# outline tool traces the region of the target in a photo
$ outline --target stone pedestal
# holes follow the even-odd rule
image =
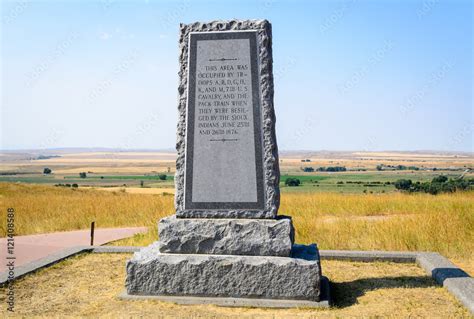
[[[158,226],[160,243],[160,253],[204,254],[239,255],[264,256],[276,256],[289,257],[294,240],[294,231],[291,218],[283,216],[272,220],[238,219],[177,218],[173,216],[161,219]]]
[[[211,219],[182,219],[172,216],[160,220],[159,225],[160,240],[136,253],[127,264],[127,273],[126,286],[128,295],[153,296],[185,296],[218,297],[300,300],[319,302],[321,294],[321,271],[319,254],[316,245],[294,245],[294,232],[290,217],[284,217],[273,220]]]
[[[166,254],[160,252],[160,243],[157,242],[135,254],[127,264],[127,277],[126,286],[128,295],[164,295],[218,297],[255,298],[320,301],[320,294],[321,271],[319,256],[315,245],[306,246],[298,251],[291,257],[251,256],[188,254]]]

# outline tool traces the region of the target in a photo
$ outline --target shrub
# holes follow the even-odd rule
[[[442,175],[435,177],[432,179],[432,183],[444,183],[448,181],[448,178],[445,176]]]
[[[428,193],[434,195],[441,193],[451,193],[455,192],[459,190],[466,190],[471,189],[472,185],[474,185],[474,179],[465,180],[461,178],[459,179],[449,179],[445,176],[441,175],[433,178],[431,182],[420,182],[412,183],[411,180],[397,180],[394,184],[396,188],[403,191],[414,192],[423,192]]]
[[[301,182],[299,179],[295,178],[287,178],[285,181],[285,185],[289,186],[291,187],[298,186],[302,183]]]
[[[85,172],[80,172],[79,174],[80,178],[86,178],[87,177],[87,173]]]
[[[43,173],[44,174],[51,174],[52,172],[53,171],[49,168],[44,168]]]
[[[167,179],[167,175],[165,174],[162,174],[158,175],[158,178],[161,180],[166,180]]]
[[[394,184],[396,188],[396,189],[403,190],[409,190],[412,185],[412,181],[408,179],[398,179]]]

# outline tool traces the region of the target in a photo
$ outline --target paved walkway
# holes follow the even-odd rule
[[[76,231],[62,232],[22,236],[14,236],[15,265],[20,266],[58,252],[66,248],[78,246],[85,246],[90,245],[90,230],[78,230]],[[117,240],[133,236],[138,233],[143,233],[148,231],[148,227],[131,227],[127,228],[102,228],[95,229],[94,241],[94,245],[102,245]],[[7,243],[6,238],[0,238],[0,272],[6,271]]]

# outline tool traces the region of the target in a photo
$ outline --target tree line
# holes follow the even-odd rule
[[[461,178],[453,179],[449,179],[445,176],[441,175],[433,178],[430,182],[414,182],[410,179],[401,179],[397,180],[394,184],[395,188],[402,191],[411,193],[418,192],[423,192],[435,195],[441,193],[452,193],[458,191],[468,190],[473,189],[474,185],[474,179],[465,179]]]

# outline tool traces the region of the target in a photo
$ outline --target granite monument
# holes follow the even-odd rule
[[[126,287],[128,296],[171,296],[207,298],[206,302],[219,303],[219,298],[236,298],[242,300],[271,300],[306,301],[305,305],[318,305],[321,299],[322,277],[317,245],[294,245],[294,230],[290,217],[277,215],[279,207],[279,167],[273,101],[272,46],[271,24],[265,20],[233,20],[181,25],[180,48],[179,120],[177,130],[177,155],[175,181],[176,188],[175,199],[176,214],[158,221],[159,241],[137,252],[127,263]]]

